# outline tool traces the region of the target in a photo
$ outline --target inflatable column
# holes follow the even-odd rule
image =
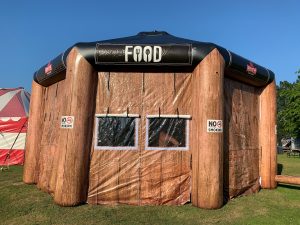
[[[260,172],[261,180],[261,184],[262,188],[272,189],[277,187],[277,182],[275,181],[275,177],[277,173],[277,160],[276,137],[276,85],[275,80],[265,87],[262,91],[260,95],[260,120],[259,135],[261,151],[261,168]]]
[[[69,54],[67,60],[67,69],[65,82],[67,82],[69,86],[60,100],[66,103],[65,107],[62,110],[63,116],[65,116],[72,120],[73,127],[69,129],[60,128],[60,135],[58,143],[58,147],[60,151],[60,155],[58,165],[56,187],[54,194],[54,200],[57,204],[65,206],[71,206],[86,202],[87,197],[88,183],[89,157],[91,146],[93,131],[93,125],[95,105],[95,101],[97,82],[97,74],[93,68],[79,52],[76,48],[73,48]]]
[[[208,209],[213,209],[220,208],[223,204],[223,118],[223,89],[224,69],[225,61],[216,48],[203,59],[195,69],[193,73],[193,80],[192,113],[192,132],[191,136],[192,158],[192,204],[198,207]]]
[[[34,184],[38,182],[39,168],[40,144],[42,136],[41,128],[43,123],[43,117],[44,101],[43,103],[44,90],[45,88],[34,81],[32,83],[32,91],[30,103],[30,110],[29,115],[27,135],[26,140],[25,155],[25,159],[23,175],[23,179],[24,183],[30,184]]]

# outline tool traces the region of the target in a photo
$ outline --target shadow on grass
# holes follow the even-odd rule
[[[277,174],[280,175],[281,175],[281,174],[283,170],[283,164],[278,163],[277,166]]]
[[[290,189],[295,190],[299,190],[300,192],[300,186],[292,185],[282,184],[278,184],[278,187],[281,187]]]

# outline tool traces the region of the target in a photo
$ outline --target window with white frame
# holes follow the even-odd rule
[[[189,150],[189,119],[192,118],[188,115],[158,115],[160,116],[152,115],[148,115],[146,121],[146,150]]]
[[[95,139],[95,149],[100,150],[138,150],[138,121],[139,115],[134,115],[128,114],[130,115],[116,114],[96,114]]]

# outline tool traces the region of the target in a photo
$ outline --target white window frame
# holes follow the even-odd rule
[[[146,118],[146,131],[145,146],[145,150],[173,150],[184,151],[188,151],[189,149],[189,124],[191,117],[190,115],[147,115]],[[186,146],[184,147],[149,147],[149,119],[153,119],[155,118],[160,118],[171,119],[173,118],[186,119],[185,134],[185,140]]]
[[[94,149],[97,150],[138,150],[138,146],[139,140],[138,138],[139,134],[138,135],[139,127],[139,123],[140,115],[138,114],[95,114],[95,119],[96,125],[95,123],[94,140]],[[102,118],[104,117],[112,117],[125,118],[129,117],[131,118],[135,118],[135,125],[134,146],[99,146],[97,145],[98,139],[98,128],[99,124],[98,122],[98,118]]]

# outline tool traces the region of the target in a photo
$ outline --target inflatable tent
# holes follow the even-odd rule
[[[218,45],[179,38],[164,32],[142,32],[134,36],[90,43],[77,43],[42,67],[34,74],[29,125],[26,147],[26,158],[23,178],[24,182],[30,184],[35,183],[42,190],[52,194],[56,203],[65,206],[76,205],[87,202],[91,204],[180,205],[190,201],[197,207],[212,209],[221,207],[226,200],[241,195],[257,192],[261,188],[275,188],[277,184],[275,180],[276,170],[276,137],[275,133],[276,107],[275,83],[273,72]]]
[[[30,95],[22,88],[7,89],[1,88],[0,91],[0,165],[22,165],[24,161],[24,157],[25,141],[27,129],[27,122],[28,118],[29,108]]]

